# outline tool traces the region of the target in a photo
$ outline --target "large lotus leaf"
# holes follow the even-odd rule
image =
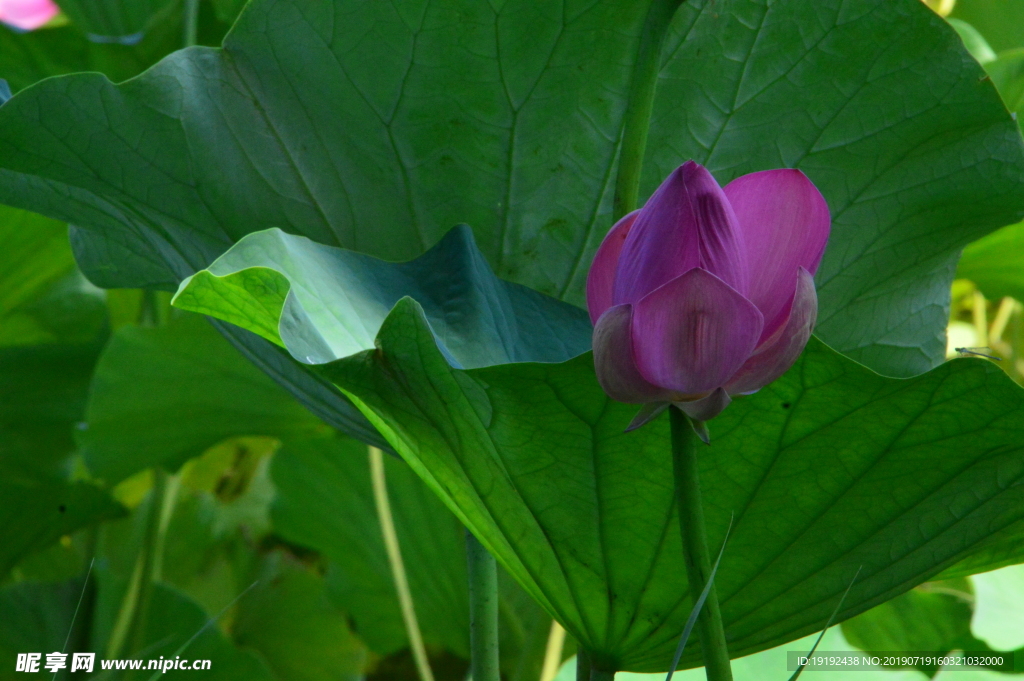
[[[731,515],[736,519],[717,583],[732,653],[745,654],[791,640],[822,626],[859,570],[860,574],[839,614],[841,620],[877,605],[956,563],[1000,531],[1024,519],[1024,393],[987,360],[954,360],[914,379],[886,379],[814,340],[788,374],[753,396],[738,400],[712,423],[713,447],[702,451],[701,468],[711,544],[720,543]],[[606,668],[654,671],[666,668],[690,607],[675,518],[667,418],[629,434],[623,432],[637,408],[610,401],[596,383],[590,353],[559,363],[523,361],[468,370],[453,368],[452,329],[425,305],[403,296],[381,324],[375,311],[365,319],[365,333],[376,335],[373,348],[320,365],[459,518],[483,541],[513,576]],[[325,272],[319,262],[360,261],[326,247],[304,267],[280,244],[306,241],[271,231],[249,237],[212,267],[183,283],[177,304],[202,302],[204,310],[284,338],[302,362],[311,343],[358,349],[341,331],[364,320],[342,318],[360,308],[343,298],[332,300],[333,315],[309,314],[326,274],[351,283],[350,271]],[[476,314],[472,298],[459,296],[468,312],[449,309],[448,319],[475,317],[484,329],[492,318]],[[242,252],[255,260],[237,272],[223,266]],[[528,327],[542,337],[563,320],[555,317]],[[448,271],[464,269],[452,259]],[[684,663],[697,665],[696,651]]]
[[[994,532],[1022,518],[1022,490],[1015,484],[1024,471],[1019,441],[1024,403],[1020,390],[994,368],[959,361],[913,380],[884,379],[814,341],[799,363],[780,382],[733,406],[713,424],[714,446],[705,452],[702,475],[712,543],[720,541],[731,514],[737,518],[717,581],[731,650],[738,655],[778,644],[822,626],[859,567],[864,569],[840,613],[841,620],[887,599],[960,559]],[[400,452],[537,597],[562,619],[583,645],[596,651],[603,665],[653,671],[665,666],[688,609],[672,512],[672,492],[665,420],[632,436],[620,433],[635,409],[607,401],[595,382],[589,355],[560,365],[509,365],[467,372],[449,369],[437,353],[429,354],[430,335],[413,303],[404,302],[380,331],[381,353],[364,353],[329,366],[335,382],[352,396]]]
[[[408,647],[408,640],[395,591],[373,496],[366,445],[349,439],[288,441],[273,458],[271,473],[276,493],[272,514],[274,532],[291,543],[316,550],[329,560],[327,582],[336,601],[348,612],[360,637],[378,654],[387,655]],[[387,485],[397,532],[421,631],[427,644],[449,650],[467,660],[469,656],[469,611],[464,528],[404,462],[388,456],[384,461]],[[512,679],[521,667],[538,672],[551,620],[513,581],[502,578],[499,592],[501,619],[501,660],[503,672]],[[542,643],[535,651],[530,644],[538,637]]]
[[[77,258],[99,286],[175,286],[181,278],[206,265],[247,232],[273,227],[393,259],[414,257],[456,222],[475,224],[484,253],[501,275],[579,304],[590,256],[611,223],[611,204],[624,120],[633,72],[650,3],[612,0],[552,6],[517,0],[494,5],[467,0],[425,0],[397,5],[349,0],[256,0],[246,9],[221,50],[193,49],[176,53],[140,78],[115,86],[99,76],[86,74],[50,80],[16,96],[0,110],[0,200],[73,222]],[[880,370],[899,376],[924,371],[941,359],[948,285],[957,251],[965,242],[1018,218],[1024,201],[1024,161],[1014,124],[951,28],[914,0],[814,1],[697,0],[684,4],[673,25],[654,107],[644,192],[672,166],[690,157],[705,161],[723,181],[743,171],[787,165],[802,167],[822,189],[837,219],[820,277],[822,337]],[[366,427],[343,401],[330,404],[347,428]],[[663,34],[664,0],[658,0],[647,36]],[[293,367],[281,375],[300,396],[306,388]]]
[[[328,433],[330,429],[306,410],[281,387],[237,353],[204,319],[195,315],[183,315],[162,328],[124,327],[113,334],[95,369],[88,405],[77,439],[91,473],[112,484],[155,464],[173,470],[222,440],[235,436],[264,435],[279,437],[302,437]]]

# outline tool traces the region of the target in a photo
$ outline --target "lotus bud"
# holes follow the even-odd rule
[[[593,344],[597,378],[608,395],[618,401],[644,405],[629,429],[641,426],[670,405],[675,405],[697,422],[718,416],[735,395],[753,393],[778,378],[794,363],[808,341],[816,321],[817,301],[813,277],[821,260],[832,223],[824,197],[801,171],[786,169],[763,171],[741,176],[722,189],[705,167],[690,161],[673,171],[642,208],[625,216],[613,226],[596,253],[587,281],[587,304],[594,327]]]

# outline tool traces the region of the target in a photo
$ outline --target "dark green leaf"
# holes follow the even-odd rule
[[[123,327],[112,336],[96,368],[86,415],[77,439],[91,472],[112,484],[136,472],[158,464],[172,470],[226,438],[245,435],[304,436],[329,433],[329,428],[307,411],[282,388],[238,354],[204,319],[194,315],[182,316],[163,328]]]
[[[105,309],[101,292],[85,282],[77,271],[68,241],[66,225],[26,211],[0,206],[0,241],[4,246],[4,254],[0,261],[0,347],[21,346],[56,343],[89,343],[103,331]]]
[[[180,15],[177,21],[162,22],[152,30],[136,45],[124,45],[113,43],[96,43],[88,40],[84,32],[71,25],[20,34],[0,24],[0,76],[8,81],[15,92],[47,77],[85,71],[100,71],[116,82],[124,80],[138,74],[181,45]]]
[[[105,309],[100,292],[85,283],[75,268],[67,241],[65,226],[41,216],[0,206],[0,239],[6,247],[0,260],[0,528],[0,577],[26,556],[46,548],[63,535],[122,513],[123,509],[104,492],[90,484],[68,481],[65,464],[74,447],[72,431],[82,417],[89,379],[105,334]]]
[[[0,525],[3,529],[3,540],[0,544],[0,579],[20,560],[28,554],[44,549],[64,535],[123,514],[125,510],[105,492],[89,484],[80,482],[67,482],[61,478],[11,467],[3,462],[0,466]]]
[[[63,650],[72,626],[72,621],[82,590],[83,583],[81,579],[73,579],[62,583],[25,583],[8,585],[0,590],[0,662],[3,666],[0,670],[0,680],[17,679],[21,674],[14,673],[17,653],[36,652],[44,654],[40,662],[40,669],[45,662],[45,653]],[[82,623],[76,623],[77,630]]]
[[[259,651],[279,679],[290,681],[356,681],[363,678],[362,672],[366,662],[366,647],[349,630],[345,613],[335,607],[327,597],[323,579],[279,552],[265,558],[259,584],[243,597],[232,629],[235,640],[241,645]]]
[[[169,12],[162,13],[137,44],[129,45],[107,42],[95,42],[87,37],[85,30],[73,25],[42,29],[25,33],[14,31],[0,24],[0,78],[7,80],[15,92],[47,77],[86,71],[99,71],[116,83],[133,77],[182,46],[183,33],[181,3],[171,3]],[[229,25],[217,20],[204,1],[201,5],[198,39],[202,45],[219,45]],[[123,4],[134,5],[134,0],[117,0]],[[73,0],[77,4],[88,5],[81,0]]]
[[[790,640],[821,627],[855,572],[864,569],[839,616],[844,619],[894,596],[964,557],[997,531],[1020,520],[1024,512],[1018,481],[1024,474],[1020,442],[1024,396],[1002,373],[979,360],[958,360],[912,380],[883,379],[814,341],[794,368],[772,386],[733,405],[712,424],[713,443],[701,465],[711,544],[719,541],[731,514],[738,519],[717,582],[732,655],[741,655]],[[362,353],[326,367],[400,452],[540,602],[563,621],[578,640],[603,658],[606,666],[649,671],[664,669],[689,607],[673,517],[672,489],[664,419],[628,436],[622,432],[636,408],[610,402],[596,385],[589,355],[558,365],[518,364],[461,372],[450,368],[432,347],[429,331],[412,301],[398,304],[377,338],[384,351]]]
[[[272,477],[278,493],[271,513],[274,530],[291,543],[321,551],[330,562],[329,585],[338,604],[351,614],[356,631],[376,653],[386,655],[407,647],[408,643],[373,500],[366,446],[353,440],[344,439],[331,442],[288,443],[272,462]],[[388,456],[385,467],[396,526],[420,625],[428,644],[449,648],[464,657],[468,657],[468,608],[463,530],[457,521],[403,463]]]

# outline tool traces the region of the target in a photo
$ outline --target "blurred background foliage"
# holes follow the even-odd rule
[[[137,290],[101,290],[89,284],[74,265],[65,224],[0,205],[0,416],[0,660],[28,651],[95,651],[101,657],[178,655],[217,660],[205,678],[303,680],[417,678],[381,528],[366,446],[334,432],[230,346],[205,320],[170,308],[167,295]],[[0,25],[0,74],[14,93],[48,76],[98,70],[117,82],[136,75],[182,45],[185,3],[179,0],[60,0],[61,14],[40,31],[20,32]],[[820,649],[975,651],[1024,649],[1024,566],[1015,565],[981,575],[944,575],[830,630]],[[386,480],[410,587],[433,672],[438,681],[461,681],[468,671],[468,619],[463,528],[405,464],[385,455]],[[963,347],[988,356],[1024,386],[1024,222],[994,233],[966,247],[951,292],[947,357],[955,358]],[[1024,0],[926,0],[956,29],[1018,119],[1024,108]],[[548,681],[574,646],[513,581],[501,577],[502,674],[507,681]],[[199,1],[198,44],[217,46],[244,5],[244,0]],[[785,650],[810,646],[809,639],[736,661],[736,679],[760,679]],[[850,678],[908,679],[947,678],[939,668],[860,673]],[[982,671],[956,674],[963,681],[1002,676]],[[817,672],[822,681],[844,680],[848,674]],[[572,663],[562,666],[559,679],[572,679]],[[6,662],[0,679],[20,677]],[[699,669],[681,678],[702,678]]]

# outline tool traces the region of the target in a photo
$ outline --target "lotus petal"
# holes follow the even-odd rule
[[[759,308],[766,322],[762,331],[762,341],[775,332],[786,320],[787,309],[795,290],[794,274],[800,266],[813,275],[821,260],[830,230],[831,220],[827,204],[819,191],[800,170],[780,169],[753,173],[738,178],[726,186],[724,191],[738,220],[740,237],[744,244],[750,270],[750,288],[746,295]]]
[[[770,338],[760,344],[753,354],[725,386],[729,394],[741,394],[753,392],[774,381],[789,369],[799,356],[809,339],[816,321],[817,311],[817,299],[813,278],[809,271],[801,267],[798,272],[796,290],[785,321]]]
[[[592,324],[596,325],[598,320],[605,311],[613,305],[613,291],[618,262],[622,247],[639,211],[633,211],[618,221],[607,234],[598,249],[588,274],[586,295],[588,308]]]
[[[746,294],[749,279],[743,241],[739,238],[737,221],[723,191],[708,171],[698,164],[690,161],[673,171],[640,211],[623,245],[614,286],[613,303],[636,303],[644,296],[690,270],[698,267],[710,272],[742,294]]]
[[[697,398],[723,385],[743,364],[755,349],[763,324],[762,315],[753,304],[715,275],[701,269],[693,269],[644,297],[634,308],[631,325],[633,355],[640,375],[649,383],[677,393],[682,400]]]
[[[672,403],[693,420],[701,422],[709,420],[721,413],[731,402],[731,398],[725,389],[719,387],[710,394],[700,399],[691,401],[679,401]],[[709,442],[705,434],[701,439],[707,444]]]
[[[666,402],[677,397],[670,392],[654,385],[644,379],[636,368],[631,345],[630,330],[632,314],[632,305],[619,305],[608,309],[600,318],[594,329],[593,342],[594,359],[597,379],[607,394],[614,399],[626,403]]]

